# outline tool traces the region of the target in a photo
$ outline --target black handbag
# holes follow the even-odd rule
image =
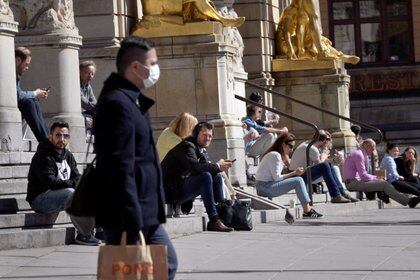
[[[73,196],[70,202],[69,207],[65,210],[68,214],[79,217],[90,217],[94,216],[95,212],[94,197],[94,188],[97,181],[96,178],[97,177],[95,164],[96,160],[96,155],[90,164],[89,162],[85,168],[81,177],[77,183]],[[90,145],[89,141],[85,161],[86,163]]]
[[[223,201],[218,203],[216,207],[219,219],[221,219],[223,223],[227,226],[231,226],[232,225],[233,213],[233,201],[231,200],[225,200]]]
[[[253,225],[251,209],[251,201],[249,200],[239,200],[239,199],[234,201],[232,206],[233,210],[233,213],[231,226],[236,230],[245,230],[249,231],[253,229]]]

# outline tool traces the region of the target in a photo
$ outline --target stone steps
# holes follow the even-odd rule
[[[25,194],[27,190],[27,179],[0,179],[0,199],[3,195],[24,194]]]
[[[32,212],[27,213],[11,214],[6,214],[0,215],[0,229],[11,228],[19,228],[38,227],[54,225],[65,224],[71,224],[70,217],[64,212],[57,213],[51,214],[43,214]]]
[[[31,210],[31,208],[29,204],[26,200],[26,194],[20,194],[16,195],[6,195],[0,196],[0,213],[16,213],[20,211],[24,211]]]

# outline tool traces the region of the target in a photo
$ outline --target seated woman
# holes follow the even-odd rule
[[[380,167],[386,170],[387,181],[393,185],[397,191],[404,193],[412,194],[418,196],[420,195],[420,186],[415,183],[407,181],[405,177],[400,175],[397,169],[397,165],[394,158],[398,157],[399,153],[399,149],[396,144],[388,143],[387,146],[387,152],[381,162]],[[412,178],[414,176],[411,174]]]
[[[405,178],[405,181],[413,183],[419,186],[420,186],[419,174],[416,171],[417,156],[417,152],[415,148],[411,146],[410,146],[405,149],[403,154],[399,157],[395,158],[395,161],[397,165],[397,170],[399,174]]]
[[[165,128],[158,138],[156,145],[160,160],[161,161],[163,160],[167,153],[184,139],[190,136],[195,126],[198,122],[196,118],[192,115],[186,112],[183,112],[170,122],[169,127]]]
[[[287,193],[294,188],[304,211],[303,218],[320,218],[324,215],[318,213],[309,206],[310,199],[303,179],[298,176],[304,173],[304,169],[300,167],[292,172],[285,174],[281,174],[284,167],[284,160],[292,151],[295,144],[295,136],[289,133],[284,133],[278,137],[274,143],[263,155],[256,174],[256,187],[258,195],[268,197],[276,197]]]

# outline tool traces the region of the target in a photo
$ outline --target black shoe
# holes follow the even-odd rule
[[[75,242],[77,244],[91,246],[98,246],[101,242],[100,240],[96,238],[92,235],[83,235],[79,233],[76,237]]]
[[[381,200],[386,204],[389,204],[390,202],[389,196],[386,193],[382,192],[378,192],[377,195],[377,197]]]
[[[303,213],[303,219],[318,219],[323,217],[323,215],[317,212],[313,209],[312,208],[309,212]]]
[[[413,197],[409,200],[408,204],[410,208],[415,208],[420,201],[420,197]]]
[[[94,234],[95,238],[96,238],[102,241],[104,241],[105,240],[104,231],[101,227],[97,227],[96,229],[95,236]]]

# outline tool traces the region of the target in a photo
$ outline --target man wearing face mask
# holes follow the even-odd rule
[[[139,230],[143,233],[148,244],[163,244],[167,246],[168,258],[169,279],[174,279],[177,267],[177,260],[174,248],[162,224],[166,221],[164,196],[159,159],[153,138],[151,127],[147,112],[155,102],[143,95],[140,91],[153,86],[158,80],[160,75],[157,54],[152,41],[138,37],[130,37],[123,40],[117,56],[117,67],[118,73],[112,73],[105,82],[96,107],[96,117],[94,125],[95,145],[97,156],[97,173],[101,175],[97,179],[96,216],[97,224],[103,227],[105,235],[105,242],[110,245],[120,244],[122,232],[127,232],[127,244],[139,244]]]
[[[75,189],[76,184],[80,177],[73,154],[65,148],[69,142],[70,137],[69,124],[61,122],[55,122],[51,127],[50,133],[47,141],[40,143],[32,160],[28,176],[28,187],[26,200],[28,201],[32,209],[37,213],[56,213],[66,209]],[[70,216],[78,232],[76,239],[76,244],[87,245],[99,245],[100,241],[91,234],[94,227],[94,220],[91,218]]]

